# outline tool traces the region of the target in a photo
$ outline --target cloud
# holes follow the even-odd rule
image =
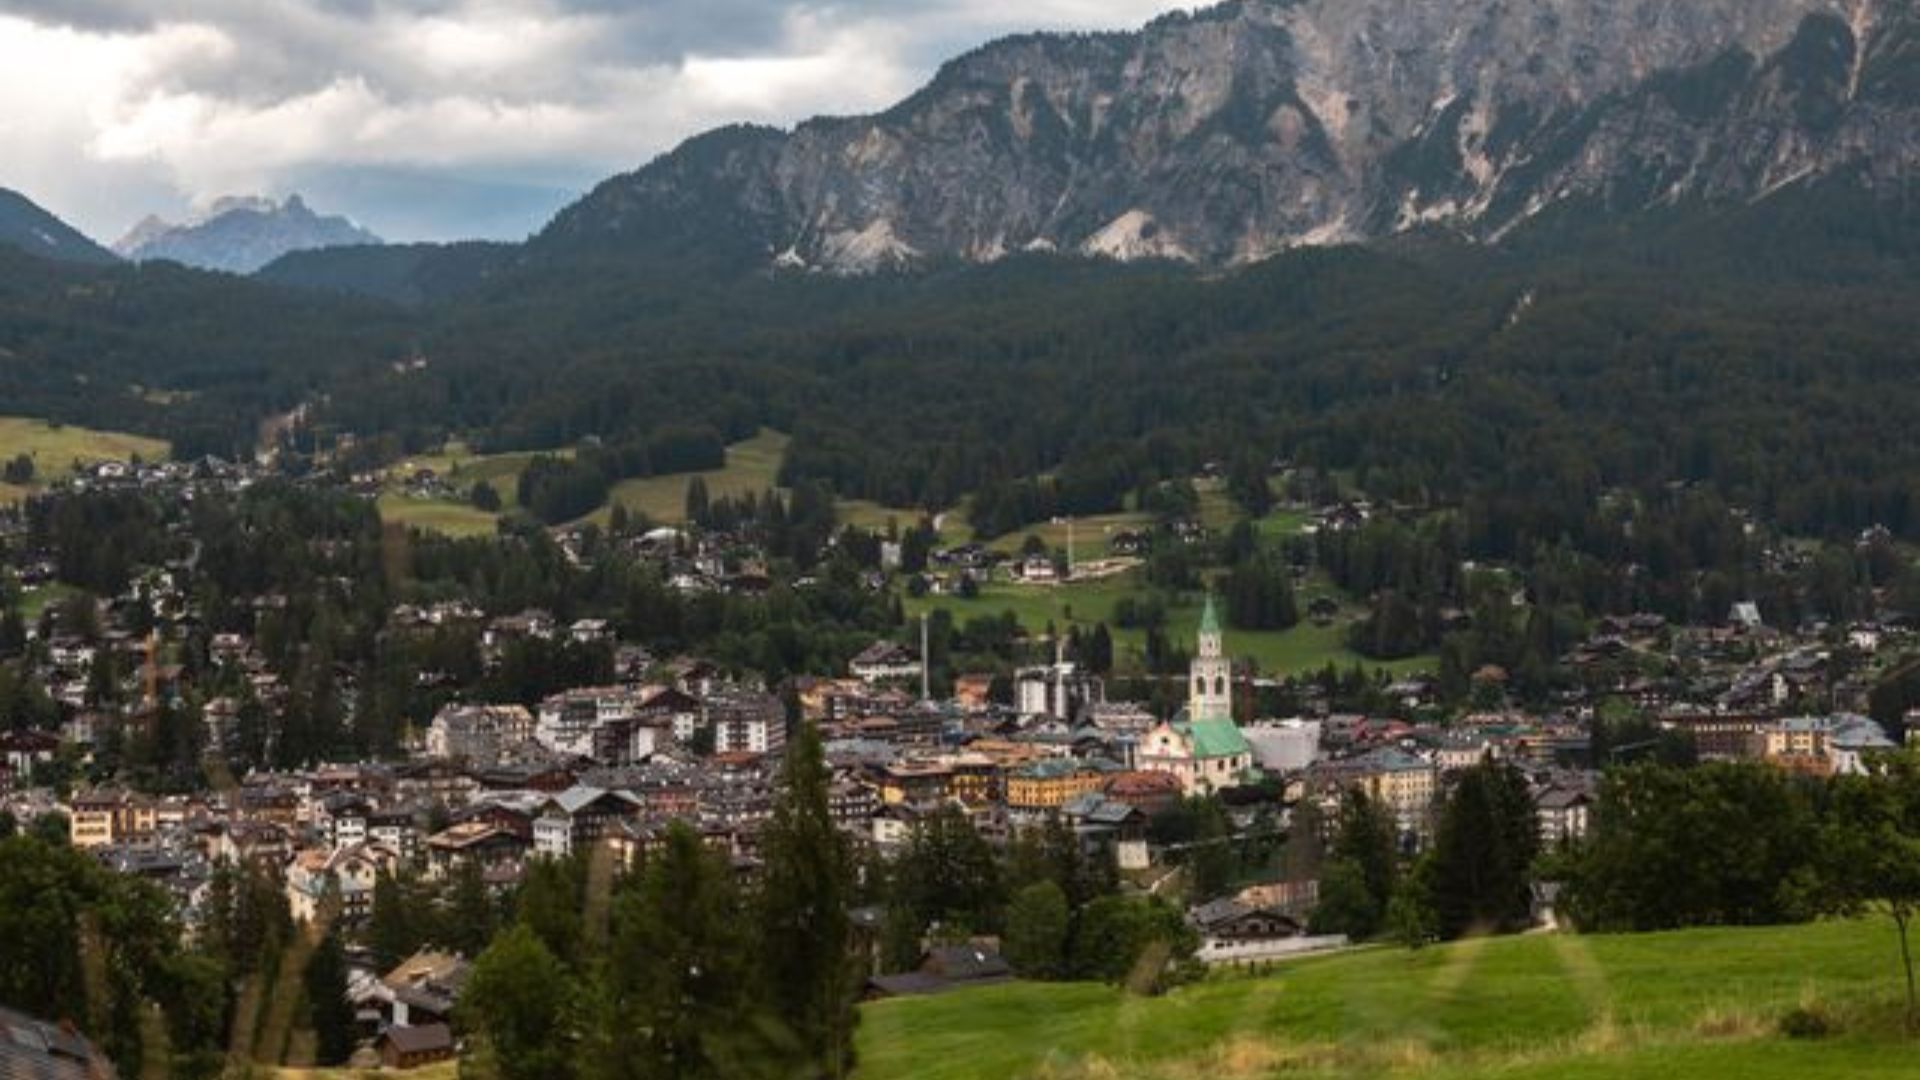
[[[560,192],[582,190],[610,173],[633,168],[705,128],[738,120],[789,125],[814,114],[875,111],[911,92],[941,60],[1000,34],[1028,29],[1127,28],[1174,6],[1160,0],[165,0],[0,0],[0,186],[17,187],[96,235],[110,239],[150,210],[175,215],[229,193],[285,194],[303,181],[338,194],[345,204],[319,206],[393,228],[395,239],[520,235],[539,226]],[[410,211],[402,200],[431,198],[435,180],[463,194],[431,212]],[[493,192],[520,211],[486,212],[486,192]],[[329,183],[327,177],[386,177],[384,182]]]

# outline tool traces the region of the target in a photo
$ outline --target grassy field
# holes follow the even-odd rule
[[[408,527],[455,537],[491,536],[496,532],[497,516],[467,504],[447,499],[426,499],[411,497],[394,490],[379,495],[377,506],[383,521],[401,523]]]
[[[1113,608],[1127,596],[1143,600],[1150,594],[1139,570],[1108,579],[1055,586],[1027,586],[1001,582],[988,584],[973,601],[951,596],[904,600],[910,618],[926,611],[946,609],[958,623],[1012,611],[1029,633],[1043,633],[1050,624],[1061,631],[1074,624],[1088,630],[1101,621],[1107,622],[1116,642],[1116,660],[1144,656],[1145,631],[1114,629]],[[1330,662],[1343,669],[1358,663],[1369,670],[1382,667],[1395,674],[1431,670],[1435,662],[1431,657],[1385,663],[1366,659],[1346,647],[1346,623],[1354,613],[1349,611],[1325,627],[1306,621],[1289,630],[1278,632],[1227,631],[1225,645],[1230,656],[1252,660],[1263,674],[1281,676],[1321,670]],[[1179,604],[1169,610],[1167,632],[1173,641],[1190,648],[1203,610],[1203,599],[1198,593],[1184,596]],[[1317,596],[1334,594],[1330,585],[1315,581],[1299,592],[1301,608]]]
[[[380,1077],[405,1077],[409,1080],[456,1080],[459,1074],[458,1065],[453,1061],[424,1066],[403,1072],[390,1072],[383,1070],[361,1070],[345,1068],[321,1069],[311,1069],[284,1067],[271,1071],[275,1080],[373,1080]]]
[[[167,459],[171,449],[165,441],[129,434],[96,430],[69,425],[53,425],[43,420],[19,417],[0,417],[0,461],[10,461],[25,453],[35,462],[35,485],[31,487],[0,484],[0,503],[11,503],[24,498],[39,486],[71,476],[75,466],[115,460],[128,461],[135,457],[150,461]]]
[[[413,456],[391,467],[387,472],[389,487],[377,502],[383,520],[456,537],[485,536],[495,533],[497,517],[456,498],[432,499],[416,498],[403,493],[406,478],[422,470],[431,470],[462,496],[481,480],[490,484],[510,507],[515,502],[520,476],[538,453],[520,452],[488,455],[474,453],[462,442],[454,441],[437,453]],[[552,456],[567,457],[574,452],[570,449],[544,452]]]
[[[658,523],[677,524],[684,522],[686,492],[695,476],[704,479],[711,498],[762,492],[777,485],[777,476],[790,438],[785,434],[765,429],[752,439],[728,447],[725,468],[697,473],[642,478],[623,481],[614,487],[609,503],[622,505]],[[604,522],[609,510],[605,508],[590,516],[590,520]]]
[[[399,479],[425,468],[446,479],[455,490],[464,492],[480,481],[489,482],[509,504],[514,500],[521,475],[534,458],[542,456],[569,458],[575,453],[572,449],[536,452],[515,452],[488,455],[476,454],[462,442],[450,442],[439,453],[409,458],[389,470],[389,475]]]
[[[1268,976],[1226,976],[1155,999],[1129,998],[1103,986],[1021,984],[868,1005],[859,1032],[864,1080],[1012,1080],[1016,1078],[1180,1078],[1306,1076],[1559,1077],[1883,1077],[1920,1075],[1920,1043],[1898,1037],[1898,961],[1891,929],[1882,921],[1763,930],[1714,930],[1643,936],[1510,938],[1423,950],[1378,949],[1298,961]],[[1776,1033],[1782,1013],[1808,1003],[1832,1015],[1838,1030],[1825,1041],[1792,1041]]]

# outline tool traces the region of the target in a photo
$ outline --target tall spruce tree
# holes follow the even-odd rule
[[[344,952],[337,934],[329,932],[318,942],[303,974],[304,989],[308,1007],[308,1021],[315,1038],[315,1059],[320,1065],[342,1065],[353,1052],[355,1044],[355,1010],[348,998],[348,970]]]
[[[1424,866],[1426,891],[1442,937],[1455,938],[1474,932],[1507,932],[1526,928],[1531,914],[1530,870],[1539,848],[1537,825],[1525,778],[1509,764],[1486,762],[1463,772],[1441,815],[1431,859]]]
[[[1351,789],[1343,795],[1340,813],[1340,824],[1331,853],[1332,858],[1351,862],[1360,873],[1369,895],[1383,912],[1394,891],[1398,874],[1397,825],[1388,810],[1361,790]]]
[[[663,851],[654,858],[639,883],[623,890],[615,905],[615,932],[609,961],[605,966],[594,1075],[607,1080],[708,1080],[755,1075],[764,1069],[764,1056],[753,1042],[756,1028],[749,1022],[754,997],[751,974],[751,929],[737,918],[739,899],[729,868],[683,823],[670,828]]]
[[[405,885],[389,872],[381,871],[375,879],[367,940],[381,971],[390,970],[411,955],[420,945],[419,929],[414,923]]]
[[[856,997],[860,986],[851,946],[852,930],[848,908],[852,895],[851,860],[844,840],[835,828],[829,809],[830,776],[817,730],[806,723],[789,744],[771,819],[761,839],[765,867],[759,907],[763,965],[763,985],[769,1009],[791,1032],[814,1075],[845,1077],[852,1068]]]
[[[462,1064],[462,1073],[511,1080],[567,1080],[578,1073],[575,1050],[578,986],[566,967],[526,925],[517,925],[499,936],[476,961],[455,1013],[456,1023],[471,1040],[471,1051]]]

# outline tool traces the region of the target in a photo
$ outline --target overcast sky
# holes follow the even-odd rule
[[[600,178],[636,167],[691,134],[737,119],[788,125],[813,114],[873,111],[908,94],[946,58],[1001,34],[1030,28],[1129,28],[1183,4],[1152,0],[13,0],[0,0],[0,186],[16,188],[103,242],[114,240],[148,212],[176,220],[221,195],[301,193],[320,210],[346,213],[390,239],[519,238]]]

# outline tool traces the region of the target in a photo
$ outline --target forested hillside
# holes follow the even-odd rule
[[[1482,505],[1507,550],[1567,534],[1609,489],[1651,492],[1694,481],[1794,532],[1840,535],[1879,523],[1906,537],[1920,533],[1915,447],[1903,435],[1918,398],[1914,205],[1838,181],[1743,207],[1688,206],[1626,224],[1574,206],[1494,249],[1430,234],[1380,247],[1301,251],[1222,277],[1170,264],[1112,264],[1041,256],[866,278],[700,272],[638,259],[492,260],[453,298],[405,308],[159,268],[55,269],[25,256],[0,257],[0,304],[7,305],[5,390],[20,411],[170,437],[183,454],[244,447],[262,416],[313,403],[312,448],[354,435],[358,463],[375,463],[461,436],[483,451],[586,448],[562,479],[585,495],[559,501],[570,511],[623,477],[710,466],[720,446],[768,427],[793,435],[782,482],[822,481],[842,496],[940,510],[973,498],[975,524],[994,534],[1057,514],[1102,512],[1206,462],[1256,457],[1349,476],[1367,494],[1414,505]]]

